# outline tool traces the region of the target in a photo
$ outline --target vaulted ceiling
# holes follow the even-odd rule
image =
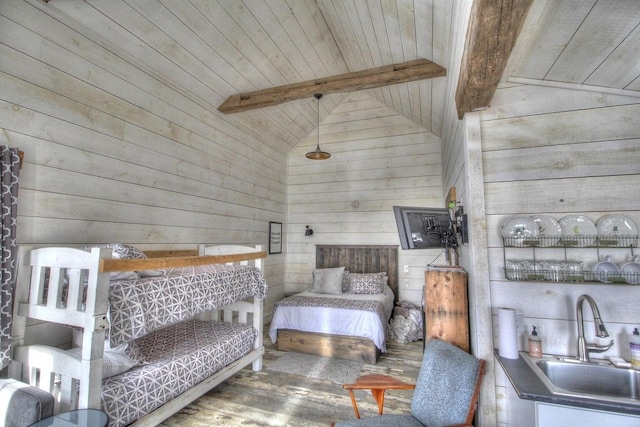
[[[149,70],[162,82],[187,95],[214,114],[273,145],[273,149],[286,153],[317,126],[317,113],[313,98],[293,101],[257,110],[225,115],[216,109],[231,95],[424,58],[448,68],[456,29],[452,25],[463,1],[439,0],[134,0],[89,0],[85,1],[51,0],[46,6],[59,10],[61,19],[73,19],[87,27],[99,41],[139,67]],[[636,0],[535,0],[503,78],[503,83],[561,85],[640,96],[640,9]],[[392,85],[368,90],[373,97],[436,134],[441,135],[445,105],[446,77]],[[325,96],[321,103],[321,117],[334,108],[349,94],[340,93]]]
[[[576,85],[583,89],[640,96],[640,5],[637,0],[548,0],[534,2],[529,18],[521,36],[521,50],[514,53],[514,68],[505,75],[510,81],[551,85]]]

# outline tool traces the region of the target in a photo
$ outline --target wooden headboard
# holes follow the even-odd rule
[[[396,303],[398,300],[398,246],[370,245],[316,245],[316,268],[332,268],[345,266],[345,269],[354,273],[372,273],[386,271],[389,278],[388,284],[394,293]]]

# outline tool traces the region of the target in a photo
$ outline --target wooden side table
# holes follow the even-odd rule
[[[369,374],[358,377],[353,384],[343,384],[343,388],[347,389],[349,392],[356,418],[360,419],[360,416],[353,390],[362,389],[367,389],[371,390],[372,395],[378,406],[378,414],[382,415],[383,411],[385,391],[393,389],[414,389],[415,385],[404,382],[387,375],[377,374]]]

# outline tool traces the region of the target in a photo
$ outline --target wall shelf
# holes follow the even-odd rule
[[[542,236],[534,238],[511,237],[503,237],[503,255],[505,276],[508,280],[517,281],[540,281],[566,283],[579,283],[592,282],[614,284],[640,284],[640,273],[623,272],[619,273],[601,273],[595,274],[590,271],[582,260],[569,260],[568,252],[576,250],[595,250],[597,260],[601,262],[601,251],[611,252],[611,250],[628,252],[633,259],[638,246],[639,236],[626,235],[596,236],[578,235],[580,236]],[[546,252],[556,249],[554,257],[549,259],[540,256]],[[557,249],[562,249],[563,257],[557,257]],[[526,251],[525,256],[514,257],[513,255],[522,255],[522,251]]]

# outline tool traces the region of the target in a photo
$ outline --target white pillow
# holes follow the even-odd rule
[[[114,272],[110,273],[110,281],[123,280],[136,280],[140,278],[138,272],[134,271],[122,271],[120,272]]]
[[[164,270],[157,269],[159,270],[142,270],[138,271],[138,273],[141,278],[150,277],[154,277],[161,276],[165,274]]]
[[[313,271],[313,286],[312,284],[311,292],[327,294],[343,294],[343,278],[345,267],[318,269]]]
[[[109,350],[105,350],[103,354],[103,380],[110,377],[123,373],[127,371],[136,365],[135,361],[134,361],[124,354],[124,345],[122,345]],[[66,351],[76,357],[81,358],[81,347],[76,347]]]

